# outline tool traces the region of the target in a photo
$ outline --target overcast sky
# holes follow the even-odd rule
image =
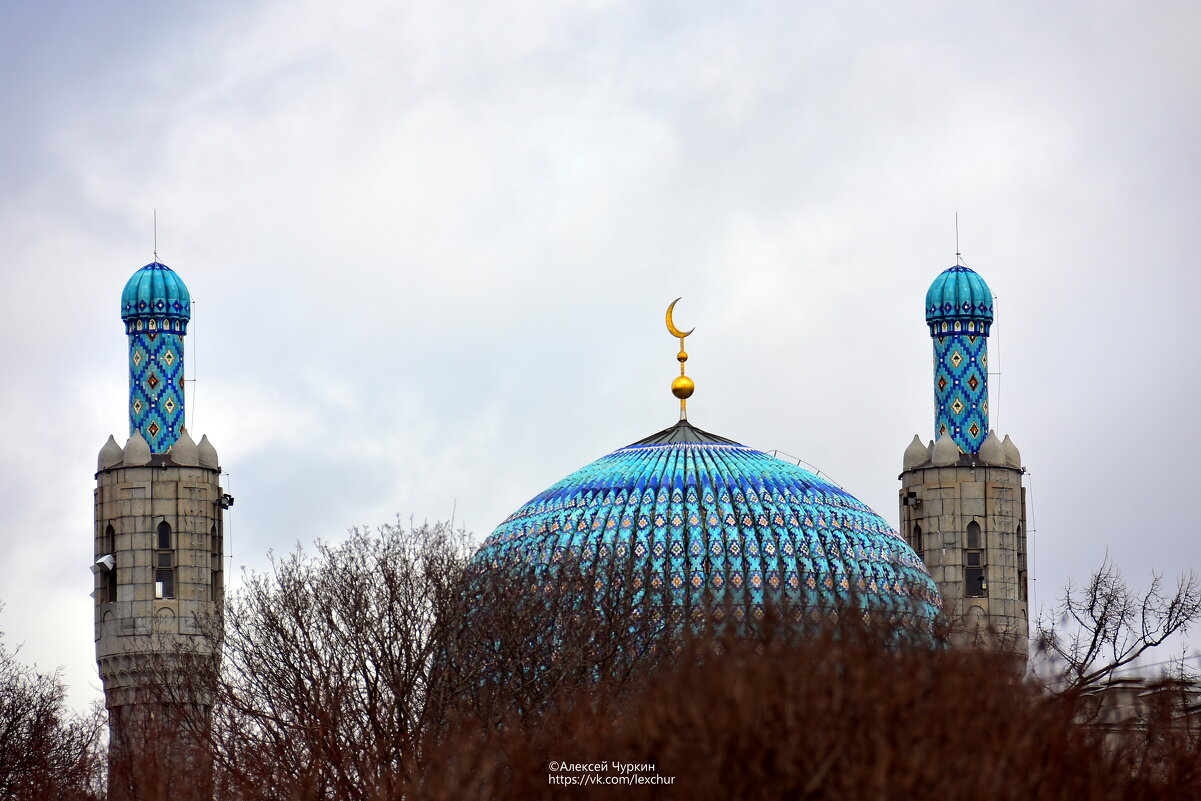
[[[482,538],[525,500],[584,463],[674,423],[675,344],[662,325],[666,303],[682,294],[675,320],[688,329],[695,425],[764,450],[779,449],[815,465],[895,524],[902,452],[914,434],[933,436],[931,347],[921,311],[928,283],[955,260],[955,211],[964,261],[983,275],[999,298],[991,345],[993,426],[1018,444],[1030,473],[1036,603],[1050,603],[1069,579],[1084,579],[1108,553],[1138,583],[1154,569],[1174,575],[1201,562],[1196,507],[1198,432],[1198,225],[1201,215],[1201,7],[1192,2],[783,3],[673,2],[205,2],[0,3],[0,276],[3,599],[0,628],[26,661],[63,669],[78,706],[99,695],[92,639],[92,499],[96,454],[109,434],[128,437],[126,346],[117,300],[127,278],[152,258],[157,207],[159,258],[183,276],[196,302],[188,340],[188,428],[217,446],[236,505],[229,518],[231,573],[264,567],[267,554],[394,519],[454,519]]]

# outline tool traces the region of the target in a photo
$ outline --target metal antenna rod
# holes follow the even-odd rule
[[[957,266],[961,264],[961,255],[959,241],[958,213],[956,210],[955,215],[955,230]]]

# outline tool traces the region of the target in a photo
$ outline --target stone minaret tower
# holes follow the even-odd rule
[[[198,445],[184,428],[184,339],[191,312],[190,294],[181,279],[168,267],[155,261],[137,271],[124,287],[121,312],[129,342],[129,439],[122,448],[111,435],[99,453],[95,505],[95,637],[99,672],[103,682],[110,729],[109,799],[113,801],[144,797],[211,798],[211,760],[202,740],[209,702],[205,681],[219,658],[210,635],[221,607],[223,591],[223,510],[233,502],[220,487],[217,452],[204,436]]]
[[[1020,454],[1008,435],[1001,441],[989,427],[987,340],[993,320],[993,295],[984,280],[971,269],[958,265],[941,272],[927,292],[925,311],[934,353],[935,440],[925,445],[917,435],[904,452],[900,506],[900,529],[923,560],[941,591],[956,645],[976,644],[1016,655],[1026,665],[1028,632],[1026,505]]]

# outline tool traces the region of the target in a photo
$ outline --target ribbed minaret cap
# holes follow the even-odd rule
[[[937,466],[946,466],[954,464],[959,460],[961,452],[959,447],[949,433],[944,432],[940,438],[934,443],[932,455],[932,463]]]
[[[931,326],[932,335],[937,323],[944,321],[978,321],[983,327],[982,333],[987,334],[988,326],[993,322],[994,296],[983,278],[970,268],[958,264],[947,269],[934,279],[926,295],[926,320]]]
[[[202,435],[202,438],[197,447],[197,452],[199,463],[202,466],[214,469],[219,469],[218,455],[214,447],[210,442],[206,435]]]
[[[982,443],[978,452],[978,456],[982,462],[991,464],[1002,465],[1006,462],[1005,450],[1001,441],[997,436],[994,430],[990,429],[989,433]]]
[[[180,435],[171,447],[170,456],[177,465],[195,466],[199,464],[198,446],[187,431],[185,427],[181,427]]]
[[[1004,449],[1005,458],[1004,463],[1008,466],[1017,469],[1021,469],[1022,465],[1020,452],[1007,433],[1002,444]]]
[[[136,271],[127,282],[122,293],[121,304],[121,319],[126,320],[140,317],[177,319],[186,323],[190,318],[190,293],[181,278],[168,266],[155,261]]]
[[[919,435],[915,434],[914,438],[905,450],[903,458],[903,470],[908,470],[930,460],[930,452],[926,444],[923,443]]]
[[[147,464],[150,460],[151,454],[149,446],[139,430],[135,430],[133,434],[128,440],[123,450],[123,461],[126,466],[135,466]]]
[[[98,471],[102,471],[122,463],[123,453],[122,449],[115,439],[113,435],[110,435],[107,441],[99,452],[97,465]]]

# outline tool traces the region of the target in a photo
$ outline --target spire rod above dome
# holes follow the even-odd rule
[[[671,386],[672,394],[680,400],[680,420],[687,420],[686,401],[694,393],[695,383],[685,375],[685,363],[689,357],[685,349],[685,338],[695,331],[695,327],[686,332],[680,331],[673,322],[673,311],[676,304],[682,298],[677,298],[670,303],[667,309],[665,319],[667,328],[670,334],[678,338],[680,342],[680,349],[677,355],[677,359],[680,365],[680,375],[674,379]]]
[[[958,212],[956,211],[954,215],[955,223],[955,234],[956,256],[956,266],[963,266],[961,256],[959,236],[959,227]]]

